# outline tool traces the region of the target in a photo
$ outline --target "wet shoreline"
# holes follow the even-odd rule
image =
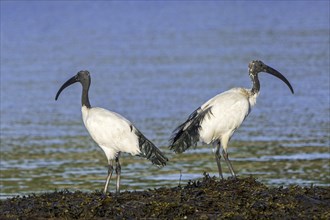
[[[32,193],[40,193],[51,192],[56,189],[67,189],[71,191],[80,190],[84,192],[92,192],[96,189],[101,190],[104,184],[107,172],[104,154],[98,146],[89,146],[85,143],[76,145],[60,144],[48,146],[40,145],[14,146],[8,151],[2,150],[1,171],[2,177],[0,199],[4,199],[18,195],[23,196]],[[329,187],[329,178],[327,174],[329,169],[328,147],[307,146],[295,147],[286,147],[287,143],[275,142],[248,142],[232,141],[229,151],[234,169],[240,177],[247,177],[251,175],[262,183],[272,187],[287,186],[291,184],[307,187],[311,185]],[[161,169],[151,165],[148,160],[126,154],[122,155],[122,190],[141,191],[151,188],[168,187],[175,187],[180,183],[184,185],[190,180],[201,178],[203,172],[218,176],[214,155],[211,146],[199,146],[182,154],[175,154],[169,151],[165,145],[160,148],[169,156],[170,160],[167,165]],[[223,161],[223,170],[225,178],[230,176],[227,166]],[[114,186],[111,182],[110,188],[112,191]]]

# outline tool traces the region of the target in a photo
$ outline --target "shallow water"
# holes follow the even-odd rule
[[[141,2],[137,3],[101,2],[6,2],[1,3],[1,197],[64,188],[88,190],[92,191],[102,189],[106,172],[106,161],[103,153],[89,137],[81,121],[80,104],[81,86],[73,86],[62,93],[58,101],[54,102],[54,96],[63,82],[80,70],[87,69],[92,73],[92,84],[90,92],[91,104],[113,110],[128,118],[171,158],[171,162],[163,169],[152,167],[148,161],[123,155],[123,189],[137,190],[168,185],[177,185],[181,181],[201,177],[204,171],[217,176],[212,148],[203,145],[182,155],[173,155],[166,148],[170,134],[194,109],[214,95],[235,86],[251,87],[246,67],[250,60],[259,59],[282,72],[290,81],[295,90],[294,96],[281,81],[265,74],[260,75],[261,91],[257,104],[245,122],[233,137],[229,149],[235,170],[241,175],[252,175],[269,184],[329,185],[330,108],[329,53],[329,2],[245,2],[202,2]],[[224,163],[224,172],[228,175],[228,171]]]

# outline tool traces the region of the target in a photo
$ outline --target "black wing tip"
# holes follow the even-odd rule
[[[158,166],[165,166],[168,159],[160,150],[159,148],[158,148],[149,140],[138,130],[136,128],[136,135],[138,136],[139,142],[140,152],[141,150],[140,156],[146,158],[152,162],[154,164]]]
[[[181,151],[180,146],[178,146],[176,142],[172,142],[169,146],[168,148],[172,151],[173,151],[177,154],[180,154],[184,152],[184,150],[182,150]]]
[[[169,148],[176,153],[182,153],[192,146],[196,146],[200,138],[200,134],[199,134],[201,126],[201,124],[206,116],[210,113],[212,116],[211,106],[204,110],[201,110],[201,107],[199,107],[191,114],[185,122],[180,125],[175,129],[174,130],[172,135],[169,141],[170,143]]]
[[[155,147],[154,150],[155,150],[154,154],[154,158],[151,159],[152,163],[162,167],[166,165],[169,160],[160,150],[160,149]]]
[[[169,140],[169,149],[175,152],[176,153],[181,153],[184,151],[179,150],[180,146],[180,140],[184,132],[184,128],[186,125],[186,124],[190,122],[192,118],[191,117],[192,113],[189,117],[185,122],[181,124],[172,131],[172,134]],[[194,111],[195,112],[198,110]]]
[[[168,158],[163,155],[162,154],[162,158],[157,158],[157,161],[152,161],[152,163],[160,167],[162,167],[166,166],[168,161],[169,161]]]

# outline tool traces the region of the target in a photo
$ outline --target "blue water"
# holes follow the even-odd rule
[[[91,104],[113,110],[127,117],[158,146],[167,146],[171,131],[197,107],[216,94],[236,86],[251,87],[247,66],[249,61],[259,59],[283,73],[289,80],[296,91],[293,96],[284,83],[266,74],[260,74],[261,92],[257,104],[248,118],[234,136],[233,141],[277,142],[289,147],[313,146],[326,148],[330,147],[329,52],[329,1],[261,1],[235,2],[225,1],[205,2],[167,1],[153,2],[145,1],[131,2],[83,1],[1,1],[1,150],[10,154],[17,152],[12,149],[43,146],[47,152],[48,146],[69,144],[94,146],[81,122],[80,101],[81,89],[78,84],[64,91],[58,101],[54,101],[55,94],[63,82],[81,70],[89,70],[93,76],[90,94]],[[2,169],[7,159],[2,157]],[[29,164],[33,167],[33,159]],[[5,169],[11,169],[9,164]]]

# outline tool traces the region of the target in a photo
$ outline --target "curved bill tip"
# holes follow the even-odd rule
[[[60,94],[60,91],[58,91],[55,97],[55,101],[57,101]]]
[[[77,77],[75,76],[71,78],[64,83],[60,88],[57,93],[55,97],[55,100],[57,100],[62,91],[67,87],[74,83],[78,82],[77,79]]]
[[[292,87],[290,89],[292,93],[293,95],[294,93],[294,91]]]
[[[271,67],[267,66],[266,70],[264,71],[280,79],[288,86],[292,93],[293,94],[294,94],[294,90],[290,83],[286,78],[286,77],[276,70]]]

